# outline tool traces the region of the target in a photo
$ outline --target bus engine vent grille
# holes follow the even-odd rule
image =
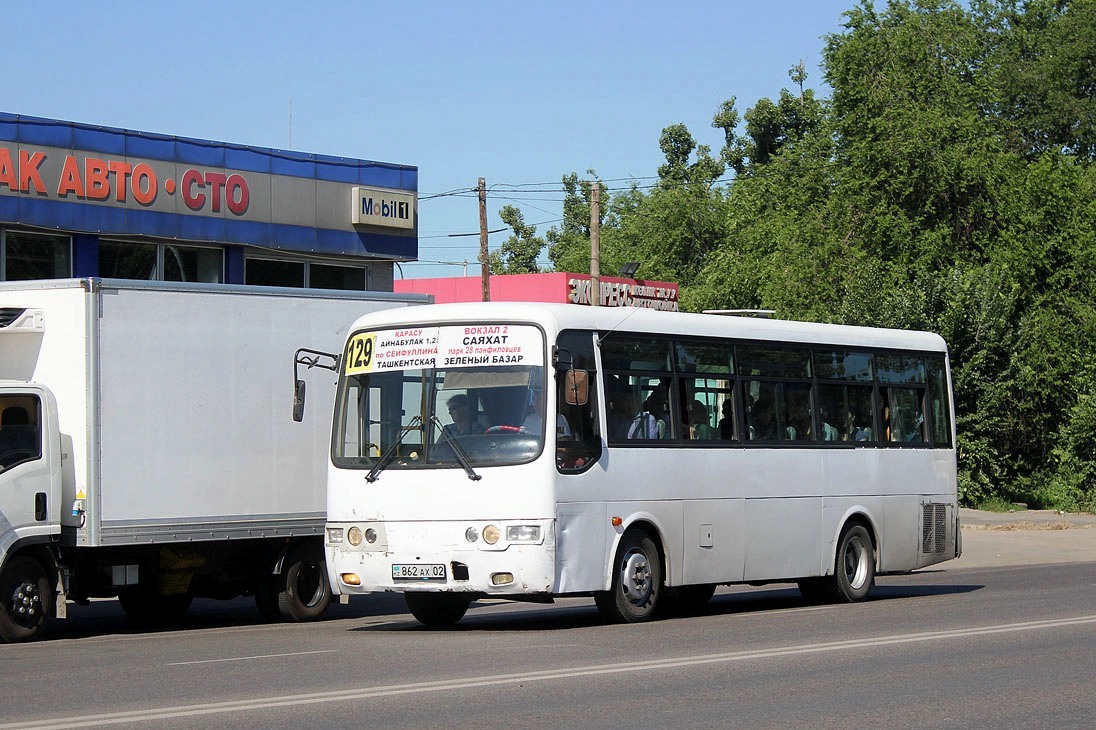
[[[941,554],[946,551],[947,519],[947,504],[941,503],[928,503],[922,505],[923,509],[922,522],[922,554]]]

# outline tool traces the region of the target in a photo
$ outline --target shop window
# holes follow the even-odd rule
[[[246,262],[245,284],[252,285],[303,288],[305,284],[305,263],[268,259],[248,258]]]
[[[112,241],[101,241],[99,248],[99,275],[104,278],[151,280],[157,279],[156,270],[157,251],[155,244]]]
[[[366,269],[359,267],[355,267],[319,264],[309,264],[309,287],[316,289],[325,289],[363,291],[367,289],[367,282]]]
[[[99,250],[99,276],[106,278],[184,282],[219,283],[223,282],[223,251],[218,248],[210,248],[186,246],[175,244],[117,241],[100,241]]]
[[[163,280],[170,281],[212,283],[223,283],[223,249],[214,248],[190,247],[171,244],[164,244],[162,248],[163,256]]]
[[[8,231],[4,231],[0,243],[0,279],[9,281],[66,278],[72,276],[72,252],[71,241],[69,236],[47,235]]]

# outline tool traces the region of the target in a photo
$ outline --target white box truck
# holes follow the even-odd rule
[[[338,352],[354,319],[366,311],[428,302],[429,297],[371,292],[341,292],[86,279],[0,283],[0,640],[15,642],[38,638],[49,618],[66,616],[66,603],[116,595],[127,614],[142,622],[179,618],[194,598],[254,595],[259,611],[269,620],[309,620],[325,611],[331,596],[324,561],[325,486],[330,434],[330,409],[305,411],[301,426],[290,418],[295,379],[288,367],[313,362],[295,349],[303,341]],[[337,374],[309,379],[318,403],[332,403]]]

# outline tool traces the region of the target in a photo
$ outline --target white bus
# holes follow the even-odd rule
[[[358,318],[335,366],[340,372],[328,479],[327,557],[333,591],[341,596],[386,591],[404,592],[410,612],[425,625],[446,626],[461,620],[473,600],[486,597],[549,602],[556,596],[592,596],[606,620],[644,622],[660,608],[694,608],[708,601],[717,585],[794,581],[808,600],[859,601],[868,595],[878,574],[903,573],[956,557],[960,553],[953,415],[946,344],[935,334],[750,318],[530,303],[443,304],[378,312]]]

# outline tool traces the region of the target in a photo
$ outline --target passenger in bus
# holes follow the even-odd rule
[[[452,438],[484,433],[485,429],[474,417],[468,396],[464,394],[456,394],[447,401],[447,407],[453,422],[445,426],[441,438]]]
[[[711,427],[707,409],[700,400],[693,400],[690,406],[688,422],[689,429],[688,430],[689,438],[696,440],[713,440],[717,438],[718,434],[716,430]]]
[[[656,438],[662,439],[667,438],[669,419],[669,412],[667,400],[665,394],[656,388],[648,397],[644,403],[644,410],[653,416],[656,421],[657,434]]]
[[[733,402],[729,397],[722,402],[721,410],[722,416],[719,421],[718,424],[720,438],[726,440],[733,440],[735,432]]]
[[[609,439],[614,440],[626,439],[630,422],[630,406],[627,396],[627,391],[611,388],[612,383],[610,381],[607,385],[607,435]]]
[[[837,441],[839,436],[839,431],[837,427],[831,423],[832,419],[827,409],[823,407],[820,410],[820,418],[822,425],[823,441]]]
[[[755,402],[748,413],[750,440],[777,440],[777,427],[775,415],[772,408],[762,402]]]
[[[640,407],[638,397],[629,392],[623,395],[620,402],[624,410],[621,412],[633,414],[627,419],[625,438],[630,439],[660,439],[657,419],[649,412]]]
[[[529,411],[524,420],[521,427],[524,432],[535,435],[540,435],[544,420],[545,404],[544,390],[540,388],[533,388],[530,392],[530,404]],[[558,438],[569,438],[571,434],[570,426],[563,414],[556,413],[556,434]]]
[[[871,441],[873,438],[871,426],[866,425],[866,420],[862,414],[854,410],[850,410],[847,419],[849,430],[846,436],[845,440],[858,441]]]

